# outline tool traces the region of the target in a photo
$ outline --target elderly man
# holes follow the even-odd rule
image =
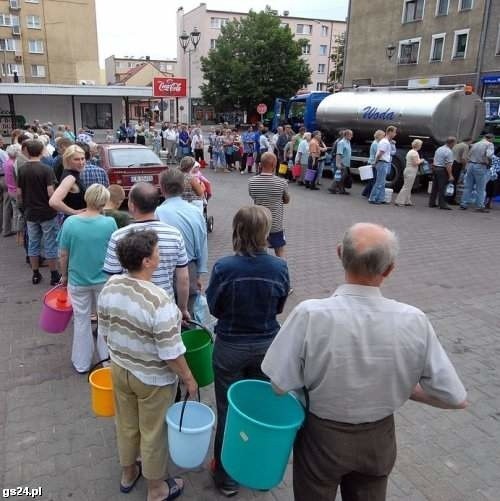
[[[467,406],[465,389],[440,343],[426,315],[419,309],[382,297],[380,286],[393,270],[399,245],[394,233],[381,226],[359,222],[348,230],[337,250],[345,271],[345,281],[330,298],[305,301],[293,310],[270,347],[262,364],[262,370],[269,376],[278,393],[305,388],[309,396],[310,406],[305,427],[299,432],[294,448],[294,493],[296,501],[324,501],[334,499],[339,484],[343,501],[365,500],[380,501],[385,500],[388,477],[396,460],[396,445],[393,413],[409,399],[444,409],[463,409]]]
[[[123,273],[125,271],[119,261],[116,250],[118,241],[130,232],[140,230],[153,230],[158,234],[159,240],[160,262],[152,277],[152,283],[164,289],[173,299],[174,295],[174,277],[177,304],[185,320],[190,320],[188,309],[189,279],[188,270],[188,259],[183,238],[179,230],[156,219],[155,210],[158,204],[158,191],[154,186],[148,183],[136,183],[129,193],[128,208],[134,220],[131,224],[117,230],[113,233],[109,242],[104,265],[104,271],[110,275]]]
[[[439,208],[445,210],[451,210],[446,199],[446,187],[449,182],[453,183],[454,179],[452,169],[454,158],[453,149],[456,144],[456,138],[450,135],[447,139],[445,144],[435,150],[433,162],[433,167],[434,177],[431,192],[429,198],[429,207],[433,208],[437,207],[436,202],[436,197],[439,204]]]
[[[286,242],[283,224],[284,214],[284,204],[288,204],[290,200],[287,181],[275,175],[275,171],[277,163],[277,158],[272,152],[267,152],[262,155],[261,162],[261,173],[251,178],[248,183],[249,194],[256,205],[262,205],[270,210],[272,217],[272,222],[271,231],[268,238],[269,245],[275,252],[276,256],[283,258],[285,257],[285,248]]]
[[[466,174],[464,181],[464,190],[460,206],[461,210],[466,210],[471,201],[474,188],[477,194],[476,197],[477,212],[489,213],[489,210],[485,208],[485,188],[488,181],[488,170],[491,164],[494,151],[494,147],[493,142],[494,138],[494,134],[486,134],[481,141],[477,142],[470,148]]]
[[[208,272],[207,262],[208,258],[207,233],[206,221],[198,208],[182,198],[184,187],[184,173],[177,169],[164,170],[160,177],[160,184],[165,200],[156,210],[155,215],[161,221],[178,229],[183,237],[189,262],[188,267],[190,284],[188,310],[192,313],[192,306],[197,294],[201,289],[201,274]]]

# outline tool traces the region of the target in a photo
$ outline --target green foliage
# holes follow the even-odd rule
[[[289,28],[281,26],[281,20],[267,7],[265,11],[257,13],[251,10],[245,18],[230,21],[222,29],[215,48],[210,51],[208,57],[201,58],[201,67],[205,81],[201,87],[203,99],[220,110],[233,110],[235,104],[244,109],[254,109],[258,103],[263,102],[270,107],[276,97],[287,97],[296,93],[296,91],[310,83],[310,70],[306,62],[301,58],[302,48],[307,42],[306,40],[295,40]]]
[[[333,63],[333,69],[330,73],[329,78],[329,83],[334,84],[342,81],[344,66],[345,43],[346,41],[345,32],[335,35],[334,42],[334,48],[330,57]]]

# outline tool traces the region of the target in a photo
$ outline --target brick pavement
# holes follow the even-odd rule
[[[286,212],[288,256],[295,293],[290,298],[284,316],[298,302],[307,298],[328,296],[342,280],[342,272],[335,254],[335,246],[350,223],[364,220],[384,223],[397,231],[401,240],[401,255],[395,272],[384,288],[386,295],[415,305],[427,312],[469,391],[470,408],[463,412],[440,411],[412,403],[406,404],[397,414],[399,454],[389,487],[389,500],[475,501],[500,499],[500,387],[498,376],[499,359],[500,293],[498,266],[498,228],[500,209],[498,205],[489,215],[458,211],[450,212],[427,209],[425,195],[416,195],[416,208],[372,207],[359,197],[360,186],[356,184],[350,197],[332,196],[326,192],[326,179],[320,192],[313,193],[291,185],[292,201]],[[43,268],[44,280],[40,286],[31,286],[29,270],[13,239],[0,238],[0,459],[1,487],[43,486],[43,500],[96,501],[126,499],[117,492],[120,470],[117,462],[113,420],[93,417],[89,405],[89,392],[86,378],[73,373],[69,359],[71,334],[51,335],[41,333],[36,326],[42,292],[47,288],[48,272]],[[215,230],[209,237],[211,260],[231,251],[230,226],[235,209],[247,201],[246,176],[212,173],[215,195],[209,206],[209,213],[215,216]],[[214,491],[206,467],[186,475],[187,483],[184,499],[203,500],[221,499]],[[291,500],[291,474],[288,469],[283,485],[269,493],[242,492],[238,499]],[[142,479],[127,500],[145,499],[145,483]],[[213,406],[212,388],[203,391],[202,398]]]

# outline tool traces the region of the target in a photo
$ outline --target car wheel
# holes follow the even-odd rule
[[[403,173],[404,167],[404,163],[401,158],[396,154],[392,159],[391,167],[386,180],[386,187],[391,188],[396,192],[400,191],[402,187],[404,182]]]
[[[214,222],[214,218],[213,216],[209,216],[207,219],[207,230],[209,233],[213,232]]]

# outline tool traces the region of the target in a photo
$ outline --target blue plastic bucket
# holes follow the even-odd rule
[[[171,460],[178,466],[182,468],[196,468],[202,464],[207,454],[210,442],[212,430],[215,420],[214,412],[206,405],[202,403],[194,401],[178,402],[169,408],[166,415],[166,420],[168,428],[168,443]],[[184,403],[186,407],[182,416],[182,413]]]
[[[279,396],[273,390],[270,383],[256,380],[242,380],[232,385],[228,391],[229,405],[223,441],[221,460],[226,471],[234,480],[247,487],[254,489],[268,490],[276,486],[282,481],[297,432],[305,419],[305,412],[299,401],[290,394]]]

